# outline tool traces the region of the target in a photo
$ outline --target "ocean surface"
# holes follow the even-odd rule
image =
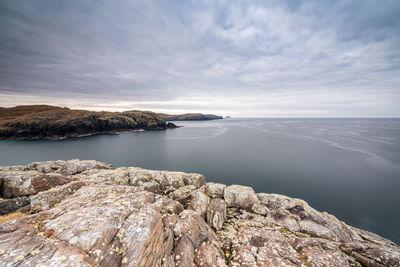
[[[182,128],[163,131],[127,132],[116,135],[103,135],[73,139],[46,141],[0,141],[0,165],[22,164],[37,161],[61,159],[94,159],[111,163],[115,166],[139,166],[144,168],[166,170],[176,170],[203,173],[208,180],[228,184],[242,184],[251,186],[258,192],[273,192],[303,199],[316,209],[329,212],[349,224],[375,232],[400,244],[400,119],[228,119],[227,120],[196,122],[177,122]]]

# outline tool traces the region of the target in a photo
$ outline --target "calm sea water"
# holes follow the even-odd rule
[[[208,180],[230,184],[243,184],[251,186],[258,192],[274,192],[304,199],[311,205],[321,211],[327,211],[348,223],[380,234],[400,244],[400,119],[228,119],[230,120],[199,122],[178,122],[183,128],[164,131],[128,132],[117,135],[106,135],[55,141],[0,141],[0,165],[22,164],[36,161],[79,158],[84,159],[94,159],[109,162],[116,166],[138,166],[151,169],[176,170],[203,173]]]

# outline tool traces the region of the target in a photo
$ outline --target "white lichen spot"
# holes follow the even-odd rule
[[[14,258],[14,262],[16,262],[20,261],[24,259],[24,256],[23,255],[19,255]]]
[[[38,249],[36,249],[30,252],[30,254],[34,256],[39,254],[40,252],[40,250]]]

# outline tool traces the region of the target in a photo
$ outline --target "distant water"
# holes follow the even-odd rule
[[[400,119],[228,119],[230,120],[199,122],[177,122],[185,127],[166,131],[128,132],[117,135],[105,135],[56,141],[0,141],[0,165],[21,164],[37,161],[74,158],[99,160],[109,162],[116,166],[138,166],[151,169],[177,170],[203,173],[208,180],[230,184],[244,184],[254,187],[257,192],[274,192],[304,199],[312,206],[321,211],[328,211],[349,224],[378,233],[400,244]]]

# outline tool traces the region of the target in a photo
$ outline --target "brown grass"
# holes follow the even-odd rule
[[[0,223],[5,223],[5,222],[21,218],[27,215],[27,214],[19,212],[15,212],[13,213],[12,213],[5,215],[0,216]]]

